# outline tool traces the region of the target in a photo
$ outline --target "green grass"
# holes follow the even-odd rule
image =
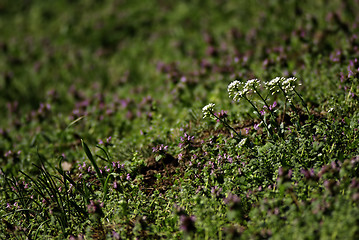
[[[294,239],[355,239],[358,235],[359,171],[358,130],[359,124],[358,97],[359,56],[358,3],[354,1],[143,1],[38,1],[4,1],[0,3],[0,148],[0,239],[19,239],[285,239],[292,235]],[[226,88],[236,79],[244,84],[254,78],[260,79],[259,85],[248,85],[250,92],[233,101],[233,91],[230,96]],[[274,95],[266,84],[276,77],[293,77],[298,78],[289,92],[279,88]],[[213,102],[215,107],[202,113],[202,107]]]

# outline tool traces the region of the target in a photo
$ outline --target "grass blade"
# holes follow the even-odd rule
[[[81,141],[81,142],[84,150],[87,156],[91,162],[94,167],[100,181],[103,187],[104,187],[104,181],[101,173],[96,162],[95,161],[91,152],[87,145],[83,140],[82,138]]]

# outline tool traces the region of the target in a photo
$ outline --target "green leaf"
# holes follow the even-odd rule
[[[157,161],[159,161],[164,157],[162,155],[159,155],[155,157],[156,162]]]
[[[105,183],[104,182],[103,177],[99,169],[97,164],[94,159],[92,154],[86,143],[81,138],[82,145],[86,155],[87,155],[88,158],[91,162],[94,167],[99,179],[102,184],[103,188]]]
[[[66,128],[67,129],[71,127],[71,126],[75,124],[79,121],[81,120],[85,117],[87,116],[82,116],[78,118],[71,122]]]
[[[104,194],[103,197],[103,202],[104,202],[107,196],[108,186],[108,184],[110,177],[114,177],[119,174],[113,173],[112,173],[108,175],[104,184],[103,193]]]

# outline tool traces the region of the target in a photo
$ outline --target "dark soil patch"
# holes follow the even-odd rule
[[[162,193],[166,192],[168,188],[172,186],[175,179],[180,176],[183,171],[179,163],[178,159],[167,153],[163,158],[158,161],[157,162],[154,156],[146,160],[146,165],[137,170],[139,174],[143,175],[143,179],[141,183],[141,187],[144,192],[151,194],[154,190],[158,190]],[[162,177],[157,177],[159,175]]]

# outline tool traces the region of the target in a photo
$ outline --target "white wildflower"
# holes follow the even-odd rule
[[[229,84],[228,89],[229,97],[233,99],[235,101],[237,101],[244,97],[256,88],[260,86],[260,80],[256,79],[252,79],[250,80],[249,80],[244,84],[237,80],[232,82],[233,83]]]
[[[285,92],[288,93],[293,91],[295,87],[294,82],[298,79],[294,77],[290,77],[292,78],[288,78],[283,81],[282,82],[282,87]]]
[[[282,82],[286,79],[283,77],[277,77],[273,79],[270,82],[266,83],[266,85],[272,94],[273,95],[274,93],[280,91],[275,89],[282,84],[280,83]]]
[[[277,77],[266,83],[267,88],[272,94],[272,96],[275,92],[279,92],[279,89],[281,89],[287,94],[293,91],[295,87],[294,82],[296,82],[297,78],[293,77],[287,78],[281,77]]]
[[[245,85],[246,88],[249,88],[250,87],[254,89],[255,88],[259,87],[260,85],[260,80],[258,79],[250,79],[252,80],[248,80]]]
[[[203,116],[204,114],[203,118],[210,117],[214,110],[215,103],[214,105],[214,103],[210,103],[208,104],[202,108]]]
[[[233,99],[235,101],[236,101],[242,96],[238,96],[242,94],[240,93],[239,95],[240,90],[242,87],[242,83],[240,81],[236,80],[232,82],[228,85],[228,86],[227,90],[229,94],[229,97]]]
[[[238,145],[238,148],[240,148],[246,143],[247,139],[248,138],[244,138],[238,143],[237,147]]]

